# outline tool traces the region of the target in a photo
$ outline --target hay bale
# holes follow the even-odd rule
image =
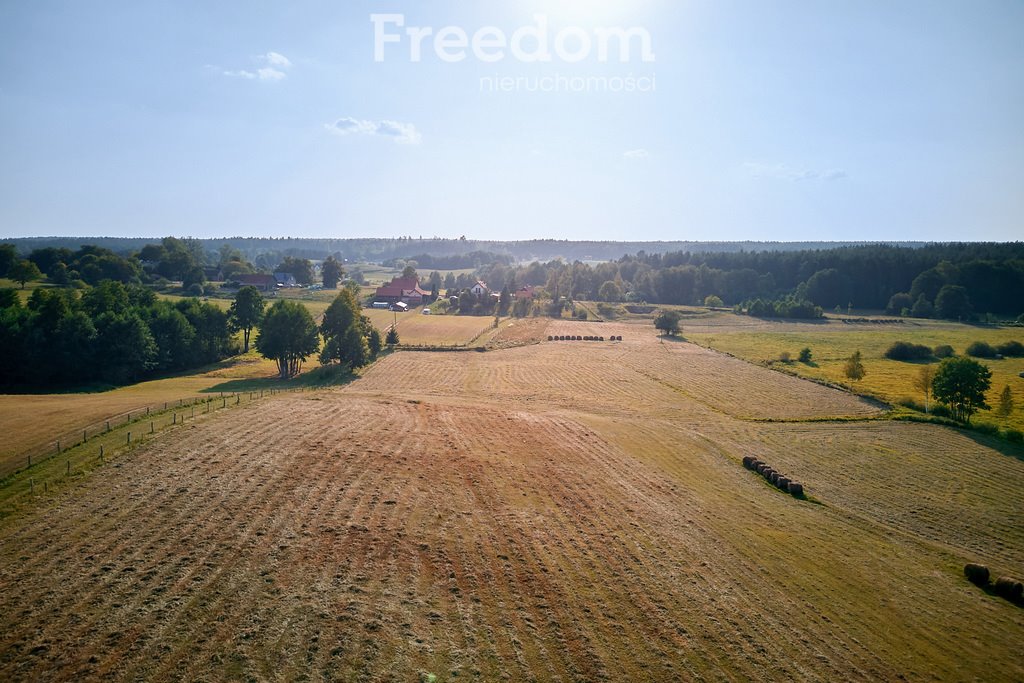
[[[799,498],[804,496],[804,492],[802,484],[795,482],[791,481],[788,485],[788,492],[795,497]]]
[[[770,467],[766,467],[762,474],[762,475],[766,480],[770,481],[772,475],[776,473],[774,469]]]
[[[754,459],[752,456],[744,456],[742,460],[744,468],[751,469]]]
[[[755,469],[759,474],[763,474],[766,469],[768,469],[768,465],[767,464],[762,462],[758,462]]]
[[[1013,578],[1004,576],[996,579],[995,586],[995,592],[1002,597],[1013,602],[1019,602],[1024,596],[1024,583]]]
[[[777,486],[779,479],[782,475],[777,472],[773,472],[769,478],[770,483]]]
[[[604,342],[605,340],[606,339],[602,336],[601,336],[597,339],[601,342]]]
[[[547,338],[548,341],[550,342],[554,340],[553,336],[549,335]]]
[[[789,478],[783,476],[779,476],[776,481],[776,485],[780,490],[788,492],[788,487],[790,482]]]
[[[969,563],[964,566],[964,575],[970,582],[983,587],[988,586],[990,578],[990,573],[988,567],[983,565],[973,563]]]

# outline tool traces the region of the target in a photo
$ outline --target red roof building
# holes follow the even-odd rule
[[[273,275],[261,274],[239,274],[231,278],[242,286],[252,286],[261,291],[268,292],[276,291],[277,285],[277,280]]]
[[[375,294],[374,300],[385,302],[403,302],[413,305],[421,304],[426,298],[430,296],[430,292],[420,288],[417,278],[400,278],[394,278],[391,283],[378,288]]]

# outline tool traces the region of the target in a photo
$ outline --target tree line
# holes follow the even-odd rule
[[[96,382],[119,384],[137,381],[158,373],[189,369],[220,360],[237,352],[237,345],[232,338],[233,330],[228,314],[211,304],[190,298],[173,303],[159,299],[149,288],[105,280],[82,292],[73,289],[43,288],[34,290],[24,306],[14,289],[0,290],[0,353],[5,360],[0,366],[0,385],[7,387],[67,387]]]

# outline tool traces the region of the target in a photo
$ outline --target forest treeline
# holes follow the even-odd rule
[[[216,306],[193,298],[172,303],[160,300],[150,288],[105,280],[81,292],[68,288],[42,288],[34,290],[24,306],[14,289],[0,289],[0,353],[5,360],[0,366],[0,386],[13,387],[71,386],[99,382],[115,385],[136,381],[156,373],[193,368],[222,359],[239,351],[228,315]]]

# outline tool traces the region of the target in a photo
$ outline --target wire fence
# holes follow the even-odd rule
[[[270,395],[303,390],[301,388],[275,389],[202,395],[197,395],[172,401],[156,402],[112,415],[84,426],[53,435],[46,441],[25,451],[0,459],[0,480],[36,466],[70,449],[75,448],[92,440],[128,425],[140,424],[139,434],[154,433],[159,421],[161,428],[226,408],[257,400]]]

